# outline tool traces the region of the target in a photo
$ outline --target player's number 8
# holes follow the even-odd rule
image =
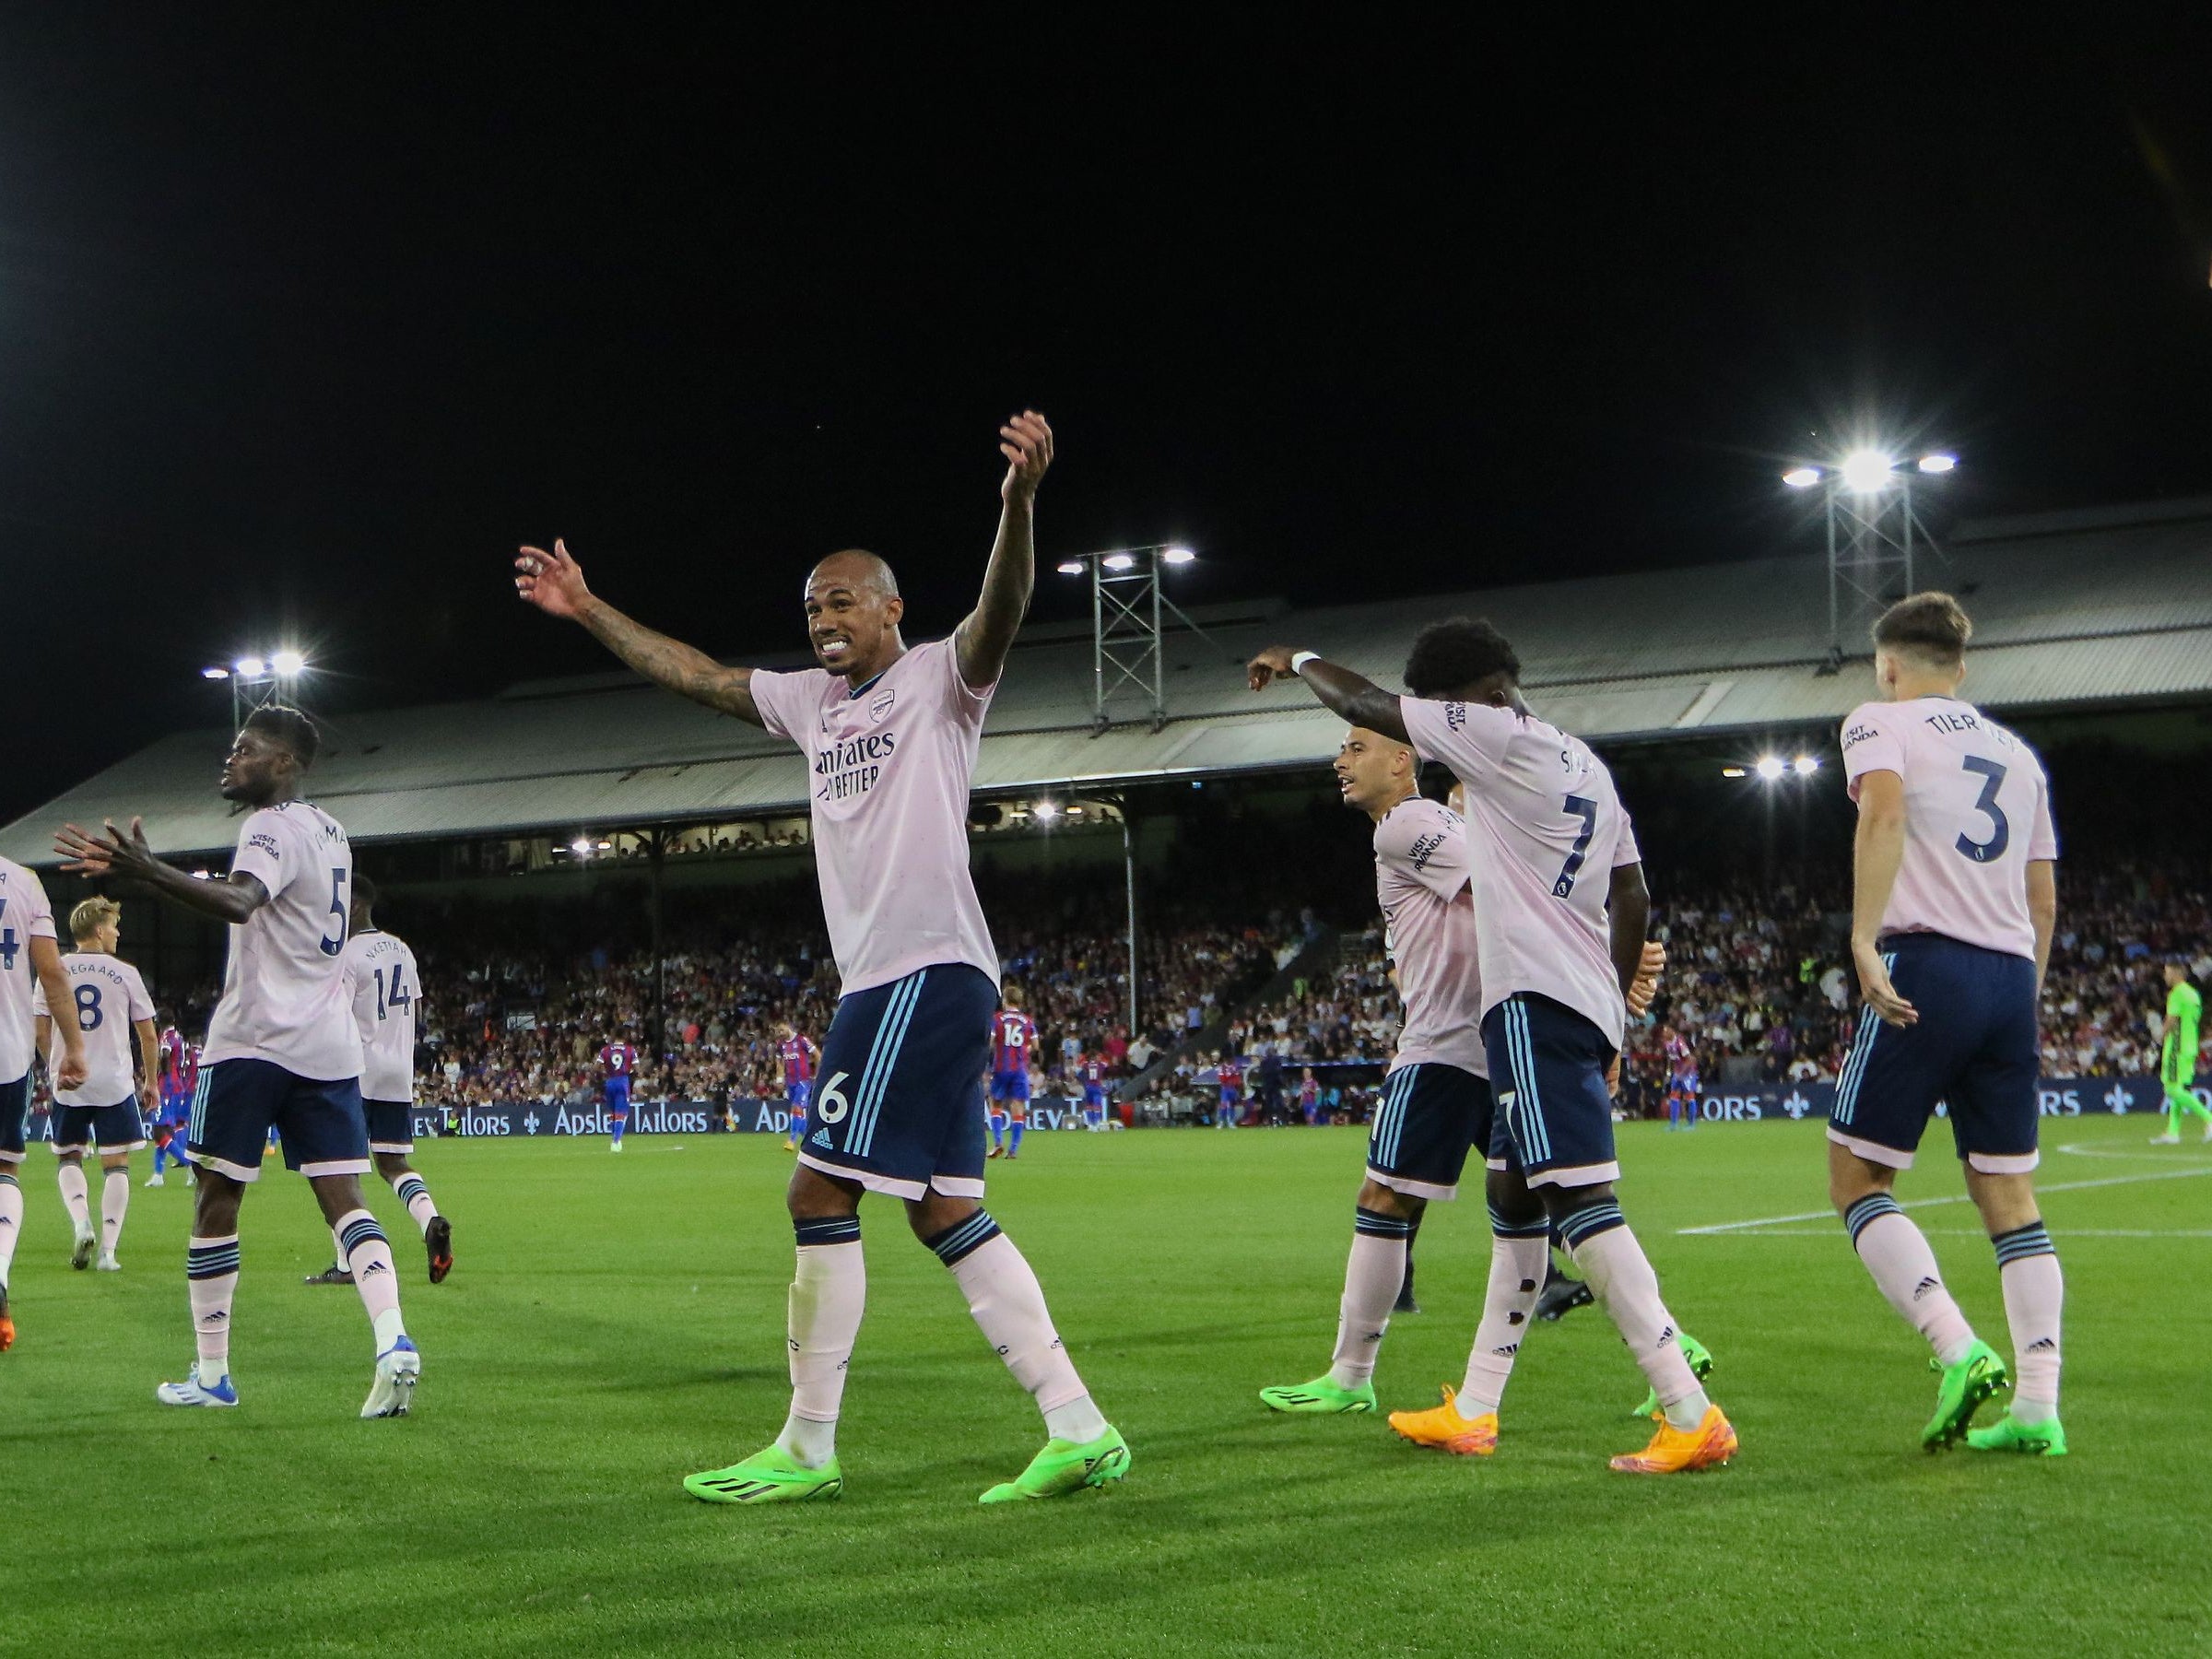
[[[824,1124],[834,1124],[843,1120],[849,1110],[849,1103],[838,1087],[848,1078],[850,1073],[840,1071],[830,1077],[816,1099],[814,1114],[818,1122]]]

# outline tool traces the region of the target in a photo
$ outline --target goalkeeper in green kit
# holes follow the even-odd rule
[[[2154,1144],[2178,1144],[2184,1114],[2194,1114],[2206,1120],[2205,1139],[2212,1142],[2212,1108],[2207,1108],[2191,1090],[2199,1042],[2202,996],[2190,981],[2187,964],[2176,959],[2166,964],[2165,974],[2170,990],[2165,1010],[2165,1028],[2159,1073],[2168,1118],[2166,1133],[2153,1138]]]

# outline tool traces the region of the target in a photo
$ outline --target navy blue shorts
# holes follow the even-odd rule
[[[135,1100],[102,1108],[55,1105],[51,1115],[51,1135],[56,1152],[88,1152],[96,1142],[101,1153],[134,1151],[147,1145],[145,1125]]]
[[[992,1078],[990,1097],[994,1102],[1028,1102],[1031,1097],[1027,1072],[995,1072]]]
[[[358,1078],[322,1080],[302,1077],[270,1061],[236,1057],[201,1067],[185,1150],[194,1162],[244,1182],[257,1181],[270,1129],[279,1132],[285,1166],[307,1176],[363,1174],[371,1167]]]
[[[1989,950],[1936,935],[1917,934],[1888,936],[1878,943],[1897,993],[1914,1005],[1920,1018],[1910,1028],[1888,1027],[1868,1009],[1839,1079],[1828,1136],[1871,1162],[1897,1169],[1910,1168],[1931,1113],[1946,1102],[1958,1154],[1978,1171],[1994,1174],[2028,1172],[2037,1167],[2039,1045],[2034,963],[2025,957]]]
[[[1510,1149],[1497,1126],[1493,1096],[1488,1082],[1459,1067],[1441,1063],[1418,1063],[1399,1067],[1388,1075],[1371,1130],[1366,1174],[1383,1187],[1427,1199],[1453,1200],[1470,1147],[1479,1147],[1486,1163],[1496,1158],[1501,1169]]]
[[[1482,1021],[1500,1120],[1529,1185],[1589,1186],[1618,1178],[1606,1074],[1616,1052],[1598,1027],[1583,1014],[1541,994],[1520,992],[1491,1009]]]
[[[609,1115],[627,1118],[629,1109],[630,1078],[626,1075],[606,1077],[604,1084],[604,1100]]]
[[[363,1098],[362,1106],[370,1148],[372,1152],[399,1155],[412,1153],[414,1140],[414,1109],[411,1103],[378,1100]]]
[[[0,1163],[18,1164],[24,1157],[30,1097],[29,1074],[9,1083],[0,1083]]]
[[[859,1182],[869,1189],[919,1201],[931,1187],[949,1196],[982,1197],[987,1136],[982,1082],[998,992],[987,975],[967,964],[939,964],[917,971],[889,984],[848,994],[841,1000],[824,1043],[810,1131],[800,1152],[801,1161],[829,1175]]]

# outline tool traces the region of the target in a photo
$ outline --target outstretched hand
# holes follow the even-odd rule
[[[1292,676],[1293,648],[1275,644],[1265,648],[1253,657],[1247,666],[1248,684],[1253,691],[1263,690],[1276,678]]]
[[[1010,503],[1029,504],[1053,459],[1053,435],[1043,416],[1030,409],[1012,417],[1000,429],[1000,449],[1009,461],[1009,468],[1001,487],[1002,499]]]
[[[138,875],[158,862],[144,833],[142,818],[134,817],[127,837],[112,819],[103,820],[105,836],[96,835],[71,822],[56,833],[53,848],[68,861],[61,866],[67,872],[96,877]]]
[[[515,584],[519,596],[552,617],[574,620],[580,618],[584,605],[592,596],[578,563],[567,553],[563,540],[557,539],[550,554],[535,547],[522,547],[515,561]]]

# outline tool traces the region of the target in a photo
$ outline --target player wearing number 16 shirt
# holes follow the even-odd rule
[[[1841,728],[1841,756],[1859,817],[1855,841],[1853,948],[1866,1002],[1839,1082],[1829,1129],[1830,1194],[1860,1256],[1890,1304],[1930,1342],[1943,1380],[1922,1444],[2060,1455],[2067,1450],[2057,1412],[2063,1281],[2054,1248],[2040,1217],[2031,1176],[2038,1160],[2038,1003],[2055,919],[2056,841],[2044,768],[2028,744],[1959,697],[1971,623],[1951,595],[1926,592],[1898,602],[1874,626],[1876,679],[1883,699],[1855,708]],[[1909,1167],[1937,1102],[1946,1102],[1956,1149],[1996,1255],[2017,1371],[1976,1336],[1947,1288],[1924,1235],[1890,1195],[1897,1174]],[[1988,1428],[1970,1428],[1979,1405],[2009,1385],[2016,1389],[2010,1410]]]
[[[1492,1087],[1513,1158],[1650,1382],[1657,1430],[1644,1451],[1611,1460],[1621,1473],[1665,1474],[1714,1466],[1733,1457],[1738,1439],[1724,1414],[1706,1397],[1646,1255],[1612,1193],[1618,1175],[1606,1074],[1622,1043],[1629,994],[1641,964],[1649,898],[1635,839],[1607,769],[1581,740],[1542,721],[1520,696],[1518,655],[1489,623],[1454,618],[1422,629],[1405,666],[1409,696],[1396,697],[1312,653],[1271,646],[1251,662],[1247,678],[1256,691],[1281,676],[1300,677],[1324,704],[1352,724],[1409,745],[1420,759],[1446,763],[1465,786],[1467,865],[1478,930],[1481,1029]]]
[[[518,593],[548,614],[576,620],[636,670],[675,691],[794,742],[807,759],[813,850],[842,994],[824,1044],[809,1132],[786,1195],[798,1245],[786,1327],[793,1394],[785,1428],[773,1443],[738,1464],[689,1477],[685,1488],[704,1500],[746,1503],[833,1498],[842,1490],[834,1430],[866,1292],[857,1205],[867,1191],[902,1199],[912,1231],[953,1273],[985,1338],[1040,1406],[1050,1440],[1019,1477],[985,1491],[983,1502],[1062,1496],[1121,1478],[1129,1463],[1128,1446],[1100,1413],[1057,1336],[1033,1271],[980,1203],[985,1185],[983,1079],[999,966],[970,874],[966,818],[983,720],[1034,586],[1033,497],[1052,457],[1052,433],[1041,416],[1026,411],[1000,429],[1002,514],[978,604],[950,636],[909,648],[900,631],[905,606],[889,565],[870,552],[841,551],[817,563],[805,583],[805,612],[818,668],[773,673],[727,665],[641,626],[593,595],[565,547],[523,549],[516,562]]]
[[[418,966],[410,947],[399,937],[378,927],[373,915],[378,891],[370,877],[357,874],[353,884],[350,935],[342,959],[349,1000],[364,1052],[361,1088],[369,1146],[377,1169],[418,1226],[426,1246],[429,1283],[442,1283],[453,1267],[452,1224],[439,1211],[425,1181],[412,1166],[417,1006],[421,991]],[[342,1262],[335,1262],[310,1283],[353,1283],[352,1275]]]
[[[234,1407],[241,1400],[228,1367],[232,1306],[241,1264],[238,1216],[246,1188],[258,1180],[269,1128],[279,1130],[286,1163],[307,1178],[370,1316],[376,1356],[375,1377],[361,1417],[406,1416],[421,1364],[404,1325],[390,1244],[363,1201],[359,1179],[371,1166],[359,1090],[363,1050],[346,987],[342,959],[348,936],[352,856],[345,829],[299,793],[318,747],[316,727],[299,711],[268,704],[248,715],[221,770],[220,793],[245,808],[231,869],[225,880],[199,880],[155,856],[139,821],[99,834],[67,824],[55,839],[71,872],[137,880],[177,906],[230,924],[224,988],[211,1020],[194,1103],[186,1153],[200,1169],[186,1266],[198,1356],[185,1381],[160,1384],[156,1397],[172,1406]]]

